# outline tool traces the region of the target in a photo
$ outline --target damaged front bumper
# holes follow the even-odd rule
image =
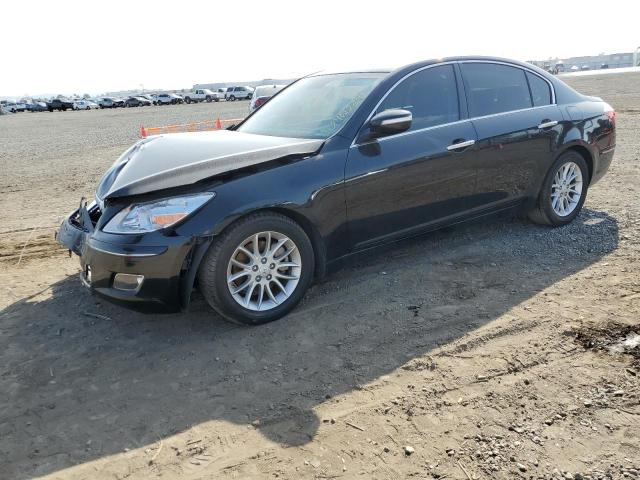
[[[187,306],[195,275],[190,267],[194,251],[202,250],[201,245],[191,239],[175,235],[169,236],[155,232],[145,235],[128,235],[106,234],[95,227],[101,214],[99,206],[82,202],[79,208],[63,221],[56,235],[57,242],[80,257],[81,272],[80,277],[83,284],[92,291],[108,299],[140,310],[163,311],[177,311]]]

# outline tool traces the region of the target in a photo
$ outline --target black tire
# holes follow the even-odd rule
[[[206,96],[206,99],[205,99],[207,103],[211,103],[212,100],[210,96]]]
[[[236,99],[237,98],[233,95],[232,94],[229,98],[229,101],[235,101]]]
[[[189,104],[191,103],[191,101],[190,97],[186,97],[185,100],[186,103]]]
[[[559,156],[548,171],[536,201],[536,205],[528,214],[529,218],[535,223],[556,227],[566,225],[572,222],[579,214],[586,199],[589,181],[589,168],[584,158],[578,153],[574,151],[568,151]],[[551,197],[552,189],[554,178],[559,169],[568,162],[572,162],[579,166],[582,177],[582,185],[581,196],[576,206],[572,212],[565,216],[561,216],[553,209]]]
[[[303,297],[313,279],[314,273],[314,252],[310,241],[303,229],[296,222],[285,216],[270,212],[262,212],[249,215],[239,220],[227,228],[213,243],[200,264],[198,275],[199,288],[209,305],[226,319],[235,323],[250,325],[258,325],[276,320],[290,312]],[[294,242],[301,256],[302,268],[299,281],[291,295],[279,305],[271,309],[263,311],[255,311],[243,307],[233,298],[227,284],[227,266],[236,248],[243,240],[256,233],[265,231],[274,231],[286,235]]]
[[[218,103],[216,102],[219,102],[219,98],[215,98],[214,101],[214,102]]]

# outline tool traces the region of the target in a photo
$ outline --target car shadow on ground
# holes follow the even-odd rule
[[[49,297],[38,302],[39,295],[21,300],[0,311],[0,477],[22,479],[55,472],[79,463],[147,445],[212,419],[245,425],[258,420],[261,434],[286,446],[299,446],[313,440],[320,421],[313,409],[330,398],[352,391],[493,320],[557,282],[584,269],[618,248],[618,223],[605,213],[585,209],[572,225],[554,230],[515,220],[488,220],[481,224],[459,226],[361,255],[311,289],[294,313],[274,323],[252,329],[223,322],[198,295],[187,313],[179,315],[144,315],[115,306],[85,292],[74,275],[55,284]]]

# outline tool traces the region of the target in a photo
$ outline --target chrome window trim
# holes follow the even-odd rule
[[[500,116],[508,114],[534,110],[538,109],[547,108],[554,105],[550,104],[541,106],[503,112],[459,120],[458,121],[427,127],[421,129],[403,132],[388,136],[382,137],[359,144],[353,143],[350,148],[368,144],[374,141],[380,142],[387,139],[396,138],[412,134],[440,128],[466,122],[470,122],[474,120],[482,119]]]
[[[547,82],[551,91],[551,103],[546,105],[502,112],[481,116],[471,117],[453,122],[427,127],[422,129],[404,132],[375,139],[379,141],[390,138],[394,138],[410,134],[452,125],[477,119],[482,119],[507,114],[536,109],[557,105],[556,101],[555,90],[552,83],[547,79],[541,75],[527,67],[511,63],[492,60],[458,60],[454,61],[448,61],[425,66],[408,73],[391,86],[375,106],[363,124],[358,131],[359,133],[363,126],[368,123],[381,104],[398,85],[411,76],[427,69],[445,65],[451,65],[465,63],[489,63],[502,65],[520,69],[532,73]],[[361,144],[356,143],[357,134],[349,148],[370,143],[373,141],[367,141]]]

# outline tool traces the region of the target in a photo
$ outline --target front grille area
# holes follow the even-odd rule
[[[96,204],[96,205],[88,210],[89,212],[89,216],[91,220],[94,229],[96,225],[102,214],[100,207]]]
[[[85,225],[82,213],[82,209],[79,209],[72,214],[69,219],[69,222],[76,227],[85,231],[90,231],[94,229],[96,225],[102,214],[100,207],[97,204],[93,203],[89,205],[87,210],[89,218],[91,222],[91,226]]]

